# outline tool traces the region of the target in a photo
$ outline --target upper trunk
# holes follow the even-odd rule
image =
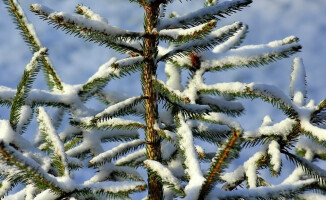
[[[154,160],[160,162],[162,161],[161,154],[160,139],[156,132],[154,128],[158,118],[157,97],[156,91],[154,90],[153,83],[153,76],[156,76],[157,63],[156,63],[155,59],[157,55],[157,47],[158,41],[156,36],[152,32],[156,25],[158,18],[159,10],[159,6],[153,5],[151,6],[144,6],[146,12],[144,21],[145,21],[144,27],[147,34],[144,40],[144,53],[145,63],[142,70],[143,92],[146,98],[145,102],[146,120],[147,129],[146,132],[146,139],[147,159]],[[157,177],[149,173],[148,174],[148,188],[149,186],[148,198],[151,200],[159,200],[163,199],[163,188],[162,183],[158,181]]]

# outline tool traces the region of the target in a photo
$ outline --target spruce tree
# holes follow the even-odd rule
[[[97,72],[81,85],[68,85],[61,80],[48,56],[48,50],[42,44],[17,0],[3,0],[23,38],[34,54],[26,68],[16,90],[0,85],[0,105],[10,107],[10,116],[8,120],[0,120],[1,187],[0,196],[9,199],[128,199],[132,193],[148,190],[146,199],[189,199],[193,200],[216,199],[311,199],[314,193],[320,196],[325,192],[326,171],[318,166],[315,161],[326,158],[325,100],[317,105],[312,100],[307,102],[304,62],[298,57],[294,59],[290,79],[290,95],[285,95],[283,91],[275,86],[257,83],[234,82],[205,84],[204,74],[243,67],[260,67],[292,55],[301,50],[298,38],[292,36],[265,44],[240,46],[247,33],[247,26],[240,22],[218,28],[217,21],[249,5],[252,0],[231,0],[222,2],[207,0],[201,9],[182,16],[175,14],[165,16],[165,7],[174,0],[129,0],[144,8],[144,30],[140,32],[127,31],[111,25],[108,21],[86,6],[78,4],[74,14],[59,12],[38,4],[31,5],[30,10],[56,28],[127,55],[125,59],[118,60],[114,57],[99,67]],[[236,98],[260,99],[283,111],[287,118],[275,124],[269,116],[265,117],[261,126],[253,131],[244,130],[236,120],[237,116],[244,114],[244,107]],[[111,80],[132,75],[137,71],[141,72],[140,82],[143,94],[133,97],[125,96],[106,88]],[[289,164],[285,158],[297,166],[281,184],[271,185],[268,179],[258,173],[267,168],[272,176],[280,177],[282,168]],[[252,147],[260,149],[234,171],[228,170],[229,164],[238,157],[241,150]],[[31,89],[33,82],[40,69],[44,72],[50,90]],[[74,171],[92,167],[96,174],[85,182],[78,182],[74,176]],[[38,126],[33,143],[23,136],[35,114]],[[103,110],[91,110],[85,104],[94,97],[107,107]],[[158,63],[165,63],[166,82],[157,78]],[[203,146],[207,143],[217,146],[217,152],[205,152]],[[181,84],[182,70],[189,74],[186,84]],[[139,172],[138,168],[147,168],[147,182]],[[106,151],[104,145],[109,141],[117,145]],[[66,112],[70,116],[69,123],[61,122]],[[57,130],[61,124],[66,126],[62,133]],[[24,187],[19,190],[14,188],[17,184]]]

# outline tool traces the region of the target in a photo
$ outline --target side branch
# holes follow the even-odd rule
[[[38,51],[43,47],[34,29],[33,25],[29,23],[24,13],[24,12],[19,4],[16,0],[4,0],[4,2],[8,7],[7,6],[8,11],[11,15],[17,26],[17,29],[19,29],[22,36],[25,41],[29,47],[31,47],[32,52],[34,53]],[[41,63],[46,73],[48,86],[52,89],[55,87],[60,90],[63,90],[62,82],[61,81],[51,62],[48,57],[45,54],[41,59]]]
[[[231,137],[228,143],[225,148],[225,149],[222,150],[220,156],[218,156],[219,158],[212,162],[211,170],[210,171],[202,188],[198,199],[200,200],[204,200],[205,197],[212,188],[214,186],[214,182],[216,182],[217,178],[216,176],[222,171],[223,164],[228,158],[229,160],[229,154],[232,149],[239,138],[241,134],[239,131],[233,130],[232,131],[233,135]]]

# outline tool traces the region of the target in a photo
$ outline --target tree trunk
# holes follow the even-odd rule
[[[153,79],[152,77],[156,75],[157,64],[155,60],[157,55],[157,46],[158,42],[156,34],[151,34],[156,25],[159,13],[159,6],[153,5],[150,6],[144,6],[146,12],[144,22],[144,26],[146,34],[144,41],[144,53],[145,63],[142,69],[142,85],[143,92],[146,98],[145,100],[146,122],[147,127],[146,134],[146,143],[147,159],[154,160],[160,162],[162,161],[161,154],[160,139],[156,132],[154,128],[158,118],[157,95],[154,89],[153,84]],[[148,174],[148,199],[153,200],[163,200],[163,187],[160,181],[156,177],[149,173]]]

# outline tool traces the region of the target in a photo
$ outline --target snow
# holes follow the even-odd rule
[[[9,144],[13,144],[18,147],[24,152],[26,156],[33,159],[37,162],[42,165],[42,169],[47,170],[49,169],[50,165],[50,158],[49,158],[42,152],[38,149],[33,146],[30,142],[20,135],[13,131],[9,122],[10,121],[4,120],[0,120],[0,128],[1,126],[0,133],[0,139]]]
[[[236,111],[240,111],[244,110],[244,108],[242,104],[238,101],[235,100],[233,101],[226,100],[225,98],[221,97],[213,97],[206,95],[200,95],[200,100],[203,104],[207,104],[211,106],[217,106],[219,109],[229,111],[227,110]]]
[[[222,3],[212,6],[206,7],[179,17],[171,18],[166,18],[160,21],[159,25],[156,29],[160,30],[168,28],[178,28],[186,26],[192,24],[194,24],[202,22],[206,19],[213,18],[213,16],[222,15],[227,12],[235,6],[241,4],[248,4],[252,2],[251,0],[233,0],[229,1],[223,2]]]
[[[17,11],[19,14],[24,24],[28,29],[29,32],[32,36],[35,41],[39,47],[42,47],[41,43],[37,34],[33,25],[34,24],[29,23],[29,21],[26,16],[24,11],[20,5],[21,4],[17,1],[19,0],[12,0],[13,3],[17,10]]]
[[[269,126],[273,125],[273,121],[271,117],[268,115],[266,115],[263,120],[262,123],[261,127],[262,125],[262,127],[265,126]]]
[[[128,126],[136,127],[138,128],[143,127],[145,126],[141,123],[136,121],[119,118],[111,118],[107,120],[100,120],[96,121],[96,126],[99,127],[105,127],[109,128],[111,127]],[[93,125],[92,119],[94,118],[92,117],[85,117],[80,119],[81,123],[87,126],[89,125]]]
[[[319,144],[317,144],[310,139],[306,137],[301,137],[296,145],[296,149],[300,150],[302,149],[306,150],[310,150],[311,151],[315,153],[313,154],[326,154],[326,148],[323,146]]]
[[[15,158],[16,162],[22,163],[23,166],[34,174],[35,173],[42,177],[45,180],[55,186],[60,188],[61,191],[69,192],[71,188],[72,187],[67,187],[68,185],[63,182],[60,183],[56,178],[49,174],[43,169],[41,167],[36,161],[25,156],[21,153],[16,150],[12,147],[7,144],[3,141],[1,141],[1,143],[2,149]],[[10,167],[19,171],[15,173],[22,173],[20,169],[19,170],[17,169],[13,166]],[[9,166],[6,167],[10,168]]]
[[[3,196],[8,192],[12,185],[10,181],[6,180],[4,180],[1,182],[0,195],[1,196]]]
[[[165,66],[165,72],[167,75],[167,77],[166,86],[172,89],[182,91],[183,89],[183,87],[181,83],[181,71],[171,63],[169,62],[167,62]]]
[[[2,199],[6,200],[20,200],[25,198],[25,189],[23,189],[17,192],[17,193],[6,196]]]
[[[175,153],[177,149],[175,145],[176,142],[170,143],[172,142],[164,141],[161,143],[162,159],[165,160],[169,160],[173,154],[174,153]],[[175,138],[171,137],[172,138],[174,139],[172,140],[176,140]]]
[[[128,37],[129,36],[133,34],[138,34],[136,35],[140,36],[143,34],[124,30],[114,26],[112,26],[105,22],[88,19],[83,16],[78,15],[74,15],[63,12],[57,12],[45,6],[38,4],[32,4],[31,6],[31,10],[45,15],[50,19],[55,20],[59,18],[61,18],[64,22],[68,22],[73,23],[79,27],[82,28],[86,28],[91,31],[101,32],[110,36]]]
[[[220,176],[222,179],[223,180],[230,184],[236,183],[237,181],[242,180],[244,179],[245,175],[245,171],[243,166],[239,166],[237,169],[232,172],[226,173]]]
[[[94,118],[97,119],[102,117],[106,115],[111,115],[115,114],[115,113],[120,111],[128,106],[132,105],[133,104],[138,100],[142,99],[142,97],[138,97],[140,96],[136,97],[132,97],[118,103],[111,105],[103,111],[102,112],[97,114]]]
[[[140,56],[135,56],[137,57],[130,57],[123,59],[120,60],[114,63],[118,68],[119,70],[119,67],[130,67],[134,65],[136,65],[140,63],[144,60],[144,57]]]
[[[257,170],[258,168],[256,162],[262,158],[262,157],[266,155],[266,147],[265,147],[256,153],[243,164],[243,165],[248,182],[249,188],[256,188],[257,186]],[[239,173],[238,171],[237,173]]]
[[[301,128],[303,129],[310,134],[315,137],[319,140],[322,141],[326,141],[326,129],[321,128],[312,124],[311,123],[310,121],[311,113],[314,111],[308,108],[304,108],[306,109],[300,109],[299,112],[299,117],[301,124]]]
[[[136,148],[143,144],[144,144],[145,141],[140,139],[139,140],[135,140],[127,143],[123,143],[115,147],[108,151],[102,153],[94,157],[90,160],[90,163],[94,164],[106,161],[110,161],[111,159],[115,158],[128,149]]]
[[[172,160],[168,163],[168,167],[170,171],[174,174],[174,176],[178,177],[182,177],[185,176],[185,171],[183,169],[183,165],[182,160],[180,156],[176,157],[178,158]]]
[[[34,200],[41,200],[45,199],[50,200],[54,200],[58,198],[58,195],[54,194],[50,189],[43,191],[34,198]]]
[[[173,57],[183,57],[186,51],[187,52],[199,52],[205,50],[214,45],[220,44],[222,39],[229,37],[230,33],[239,29],[244,25],[240,22],[234,22],[233,24],[225,26],[214,31],[213,31],[209,34],[203,38],[186,43],[183,44],[179,46],[175,46],[174,48],[169,48],[169,51],[164,54],[160,53],[158,54],[163,56],[157,58],[158,61],[170,59]]]
[[[145,166],[157,174],[162,180],[162,181],[172,185],[178,190],[182,190],[182,187],[179,181],[166,166],[163,165],[159,162],[152,160],[145,160],[144,162]]]
[[[298,168],[295,168],[291,174],[287,177],[286,178],[282,183],[287,184],[285,183],[289,184],[299,181],[301,177],[305,175],[305,174],[304,170],[300,167],[296,167]]]
[[[146,153],[146,149],[144,147],[143,149],[136,151],[128,155],[121,158],[116,161],[116,165],[119,166],[129,162],[136,159],[145,157]]]
[[[92,20],[99,21],[99,22],[108,23],[108,21],[109,20],[105,19],[98,14],[96,13],[88,7],[83,5],[78,5],[77,7],[77,11],[79,14],[79,10],[83,16],[84,15],[88,18]]]
[[[16,133],[15,133],[10,124],[9,121],[5,120],[0,120],[0,125],[1,129],[0,130],[0,134],[1,140],[6,141],[4,142],[10,143],[14,141]]]
[[[277,57],[282,55],[282,53],[293,49],[299,48],[301,46],[293,40],[289,40],[294,38],[293,37],[289,37],[282,40],[278,40],[268,44],[263,45],[248,45],[237,48],[224,53],[217,51],[223,51],[223,48],[228,48],[232,45],[232,41],[228,45],[229,41],[221,44],[223,46],[217,46],[215,50],[216,52],[206,52],[202,54],[203,61],[200,66],[206,70],[206,71],[211,70],[224,70],[231,67],[252,66],[259,66],[263,59],[270,61],[268,62],[273,62],[273,57]],[[294,41],[291,43],[285,43],[284,40],[287,41],[287,40]]]
[[[27,123],[28,125],[29,120],[31,120],[33,116],[33,111],[31,107],[26,105],[24,106],[22,106],[21,109],[20,114],[21,112],[19,119],[19,121],[17,125],[16,132],[22,134],[23,132],[23,128]]]
[[[29,64],[27,65],[25,70],[28,71],[35,71],[37,68],[38,67],[37,62],[40,57],[47,52],[47,48],[41,48],[39,51],[35,52]]]
[[[53,149],[55,154],[60,157],[60,161],[61,161],[64,168],[64,176],[69,177],[69,172],[67,160],[64,146],[52,123],[52,121],[50,117],[47,113],[44,108],[40,107],[38,109],[38,117],[37,121],[39,122],[39,128],[43,133],[45,140],[49,141],[52,145],[54,149]]]
[[[312,179],[306,179],[308,180],[303,180],[295,182],[296,183],[286,184],[280,184],[275,186],[269,187],[261,187],[253,189],[244,189],[232,191],[224,191],[220,190],[216,191],[217,197],[220,198],[240,198],[238,197],[246,198],[250,199],[250,198],[254,199],[259,197],[262,198],[279,197],[281,193],[282,194],[288,194],[296,192],[300,192],[306,186],[313,184],[316,181]]]
[[[318,85],[323,87],[323,77],[324,75],[322,67],[324,58],[319,55],[325,55],[323,47],[323,34],[319,37],[317,33],[324,33],[323,29],[324,19],[324,12],[325,3],[321,1],[311,2],[308,3],[304,0],[299,0],[294,2],[285,0],[277,0],[273,2],[261,0],[252,4],[252,8],[247,8],[254,12],[248,12],[244,11],[242,17],[237,17],[237,19],[253,21],[256,22],[250,28],[250,33],[247,39],[248,43],[257,42],[263,42],[282,37],[290,33],[285,33],[284,28],[288,31],[291,30],[291,34],[300,35],[301,40],[304,47],[303,55],[307,68],[308,78],[314,81],[308,81],[310,89],[309,94],[313,96],[318,102],[324,93],[322,87],[317,90]],[[78,73],[85,78],[85,74],[95,68],[90,65],[91,62],[95,65],[102,60],[107,58],[106,51],[96,49],[90,45],[87,46],[87,56],[80,56],[78,60],[73,59],[78,54],[83,54],[83,49],[76,46],[81,40],[73,40],[71,36],[67,36],[68,40],[61,37],[53,37],[56,33],[49,31],[40,38],[45,41],[48,38],[52,38],[48,41],[56,41],[47,43],[51,44],[50,49],[59,49],[50,53],[52,58],[58,58],[56,61],[60,74],[67,77],[72,75],[68,71],[76,71],[74,65],[78,66]],[[291,66],[285,61],[274,66],[284,71],[273,70],[272,68],[263,69],[253,76],[249,76],[253,71],[246,72],[242,71],[233,73],[231,79],[228,75],[222,78],[233,80],[233,76],[236,80],[243,78],[244,81],[251,82],[251,79],[262,80],[268,82],[272,81],[276,82],[275,77],[277,77],[277,84],[287,93],[287,79],[283,77],[288,75],[286,66]],[[9,85],[13,83],[14,77],[10,76],[12,80],[8,81],[7,74],[13,69],[18,72],[17,67],[20,65],[18,60],[24,60],[19,57],[23,50],[14,43],[10,44],[15,48],[6,48],[5,43],[3,46],[8,52],[12,52],[7,49],[13,49],[17,52],[11,62],[7,62],[6,59],[1,59],[0,64],[5,70],[2,74],[2,81]],[[245,119],[251,118],[253,120],[246,120],[245,126],[253,126],[254,121],[260,121],[260,115],[265,115],[269,110],[264,109],[259,105],[255,105],[257,112]],[[68,11],[71,7],[70,5],[77,3],[65,2],[54,2],[55,8],[67,6]],[[134,23],[135,20],[130,9],[128,20],[124,18],[122,22],[125,24]],[[111,18],[123,16],[122,9],[117,9],[119,13],[108,12]],[[130,91],[134,91],[133,80],[128,80]],[[46,23],[43,23],[44,26],[40,26],[39,31],[51,30],[53,28],[45,29]],[[75,77],[66,80],[72,82],[77,82],[81,79]],[[101,7],[97,9],[103,11],[112,6]],[[6,32],[11,35],[15,35],[8,31],[12,28],[7,28]],[[115,1],[116,4],[123,5],[122,1]],[[279,118],[274,118],[275,113],[272,114],[274,120],[279,122]],[[191,1],[193,5],[203,3]],[[315,13],[317,17],[314,19],[311,13]],[[180,10],[190,9],[184,6]],[[314,66],[313,70],[309,70],[309,66]],[[251,114],[250,107],[246,114]],[[5,29],[8,22],[4,22]],[[1,17],[2,18],[3,22],[7,17]],[[5,39],[7,44],[7,38],[12,38],[7,36]],[[59,56],[64,53],[65,57]],[[117,87],[113,84],[112,88]],[[268,6],[268,10],[264,9]],[[205,80],[210,80],[210,77]],[[270,23],[272,20],[274,24]],[[217,79],[215,76],[213,80]],[[309,126],[312,125],[307,122]]]
[[[320,194],[312,193],[314,192],[308,192],[310,193],[305,193],[300,195],[300,198],[303,198],[307,200],[316,200],[314,199],[322,200],[326,200],[326,197],[324,195]]]
[[[303,106],[305,103],[306,93],[307,95],[306,86],[306,82],[305,77],[306,79],[306,74],[302,59],[298,57],[296,57],[293,62],[293,67],[292,65],[293,70],[291,74],[290,91],[290,95],[293,99],[293,102],[298,106]]]
[[[188,120],[187,123],[187,125],[193,128],[197,128],[199,132],[200,131],[216,131],[220,132],[224,131],[225,132],[229,132],[230,130],[230,129],[227,125],[215,124],[211,123],[207,123],[195,120]]]
[[[197,199],[198,196],[202,185],[204,183],[205,179],[203,176],[201,169],[199,164],[198,157],[194,144],[193,138],[191,130],[184,120],[185,120],[183,116],[179,113],[178,117],[180,121],[180,126],[177,130],[177,132],[180,138],[179,140],[179,144],[181,149],[184,153],[185,158],[186,172],[190,177],[190,178],[189,182],[185,188],[186,198],[187,199]]]
[[[210,24],[216,24],[216,22],[215,20],[211,20],[211,21],[194,27],[186,29],[181,28],[177,29],[166,29],[159,31],[159,35],[162,36],[166,36],[170,37],[174,39],[178,39],[178,37],[185,36],[191,36],[197,33],[198,32],[202,31],[205,27],[206,26]]]
[[[242,132],[243,129],[242,128],[240,124],[226,115],[222,113],[209,113],[209,114],[204,116],[204,119],[210,121],[214,122],[218,124],[225,125],[229,127],[238,131]]]
[[[297,110],[297,108],[288,97],[288,96],[285,95],[283,91],[275,86],[271,85],[257,83],[253,83],[247,84],[239,82],[230,82],[228,83],[218,83],[211,85],[200,84],[200,86],[197,86],[196,91],[203,90],[211,90],[216,91],[223,94],[223,93],[230,94],[243,94],[245,95],[249,93],[252,94],[257,97],[261,97],[264,99],[268,100],[270,102],[278,102],[279,104],[291,109]]]
[[[31,184],[28,184],[26,187],[26,200],[33,200],[34,198],[34,196],[37,190],[38,189]]]
[[[271,163],[273,167],[273,169],[276,173],[280,172],[281,168],[281,161],[280,146],[278,142],[274,140],[269,144],[268,152],[271,156]]]
[[[295,120],[287,118],[288,119],[283,120],[280,122],[272,125],[270,122],[266,121],[264,121],[265,123],[255,131],[246,131],[244,134],[244,138],[256,137],[263,136],[272,136],[272,135],[276,136],[280,136],[284,139],[286,139],[288,135],[292,132],[293,128],[297,123]]]
[[[145,185],[145,183],[140,181],[133,181],[135,182],[127,181],[122,181],[118,182],[114,181],[105,181],[107,182],[92,183],[86,184],[86,183],[82,186],[89,188],[94,191],[94,192],[102,189],[106,191],[114,193],[123,192],[127,192],[133,190],[135,190],[140,187],[144,187]]]
[[[111,58],[109,61],[100,66],[98,70],[94,75],[89,78],[86,84],[89,83],[90,83],[97,79],[107,77],[111,75],[115,76],[119,76],[119,73],[120,71],[111,67],[112,64],[118,60],[115,58]]]
[[[204,83],[203,83],[204,81],[202,75],[203,77],[204,71],[202,70],[197,70],[192,78],[193,79],[190,79],[186,89],[183,91],[184,95],[188,97],[189,98],[191,103],[195,103],[198,96],[197,92],[203,87]]]
[[[219,53],[224,53],[229,50],[235,46],[240,43],[241,40],[245,35],[248,30],[248,27],[245,25],[239,29],[236,33],[225,42],[221,44],[216,46],[212,51],[212,52],[216,54]]]

